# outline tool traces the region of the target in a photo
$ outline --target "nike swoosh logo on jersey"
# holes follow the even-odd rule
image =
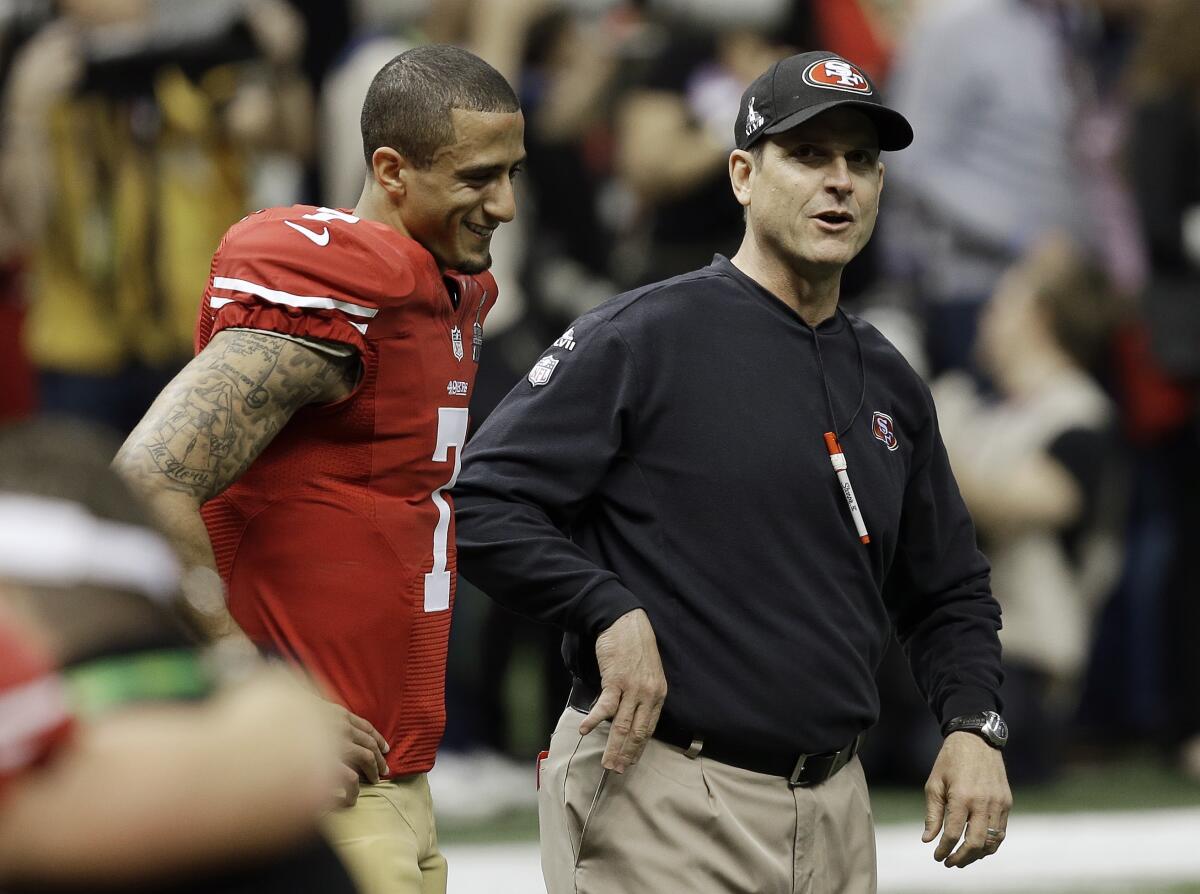
[[[330,239],[330,234],[327,227],[323,227],[322,232],[319,234],[313,232],[305,227],[289,221],[284,221],[285,224],[301,234],[318,246],[324,246],[328,244]]]

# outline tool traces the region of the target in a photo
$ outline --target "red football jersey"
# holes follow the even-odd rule
[[[10,628],[0,618],[0,795],[8,783],[50,755],[68,735],[72,725],[62,681],[52,669],[50,660],[23,637],[16,628]]]
[[[498,293],[492,276],[443,275],[425,248],[386,225],[325,208],[295,206],[251,214],[229,230],[215,254],[197,328],[198,352],[218,331],[235,326],[351,344],[361,357],[362,376],[353,394],[337,403],[300,409],[232,488],[205,505],[203,512],[236,621],[253,640],[293,659],[318,676],[349,709],[369,720],[389,742],[388,764],[394,775],[428,771],[445,726],[444,685],[447,644],[457,571],[450,490],[457,476],[482,338],[482,324]],[[266,399],[252,380],[211,395],[214,444],[226,433],[229,401]],[[273,361],[263,356],[263,377]]]

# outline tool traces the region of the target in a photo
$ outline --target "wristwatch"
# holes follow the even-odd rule
[[[944,737],[958,731],[967,731],[975,733],[984,739],[988,744],[997,749],[1003,749],[1007,742],[1009,733],[1006,722],[994,711],[990,710],[974,714],[962,715],[949,720],[942,728],[942,733]]]

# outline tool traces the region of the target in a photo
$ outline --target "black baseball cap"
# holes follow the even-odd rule
[[[766,135],[782,133],[830,109],[841,107],[855,108],[867,115],[877,127],[880,149],[891,151],[906,148],[913,141],[913,129],[903,115],[882,105],[876,86],[860,68],[837,54],[825,51],[814,51],[788,57],[776,62],[744,91],[735,125],[735,146],[740,149],[748,149]]]

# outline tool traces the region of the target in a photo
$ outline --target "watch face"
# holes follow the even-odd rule
[[[984,713],[986,721],[981,731],[998,745],[1003,746],[1007,741],[1009,733],[1006,722],[995,712],[989,711]]]

